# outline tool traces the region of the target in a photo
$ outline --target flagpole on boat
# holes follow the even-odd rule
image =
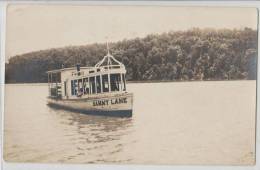
[[[107,55],[110,55],[109,49],[109,45],[107,40],[106,45],[107,43]]]

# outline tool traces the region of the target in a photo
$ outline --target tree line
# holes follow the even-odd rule
[[[195,28],[185,31],[175,31],[159,34],[154,34],[148,35],[144,38],[126,39],[116,42],[110,43],[110,53],[118,60],[125,64],[127,71],[126,79],[133,81],[177,81],[200,80],[231,80],[256,79],[257,59],[257,31],[250,28],[238,29],[202,29]],[[77,62],[82,66],[93,66],[106,55],[106,44],[102,43],[81,46],[70,46],[62,48],[56,48],[32,52],[11,57],[5,67],[5,77],[6,83],[24,83],[47,82],[47,78],[46,71],[55,69],[59,69],[63,66],[68,67],[74,67]]]

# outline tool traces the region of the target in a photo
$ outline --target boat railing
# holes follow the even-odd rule
[[[111,65],[109,66],[102,66],[100,67],[106,69],[104,70],[111,69],[117,69],[124,68],[120,65]]]
[[[61,88],[62,84],[60,83],[49,83],[49,96],[53,98],[61,98],[62,96],[62,89]]]
[[[96,67],[96,72],[105,71],[111,70],[114,69],[124,69],[126,68],[122,65],[108,65],[110,66],[107,65],[105,66],[100,66]]]

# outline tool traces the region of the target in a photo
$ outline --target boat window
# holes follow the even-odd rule
[[[121,78],[120,74],[110,74],[110,81],[111,87],[111,91],[119,91],[120,90],[121,82]]]
[[[100,75],[96,76],[96,83],[97,89],[97,93],[101,93],[101,84]]]
[[[78,93],[78,84],[77,80],[74,80],[74,94],[77,95]]]
[[[79,79],[78,82],[78,94],[76,95],[82,95],[83,93],[83,88],[82,79]]]
[[[122,74],[123,84],[123,91],[126,91],[126,85],[125,78],[125,74]]]
[[[60,83],[61,83],[61,73],[59,72],[55,74],[55,82]]]
[[[91,93],[94,94],[96,93],[95,84],[95,77],[90,77],[89,80]]]
[[[64,85],[64,96],[67,96],[67,82],[65,80]]]
[[[51,74],[48,73],[48,83],[52,82],[51,81]]]
[[[57,82],[61,83],[61,73],[59,73],[61,72],[57,73]]]
[[[61,73],[59,72],[57,73],[51,73],[51,78],[50,79],[51,81],[49,82],[56,83],[61,83]]]
[[[103,92],[109,92],[109,86],[108,79],[108,75],[106,74],[107,75],[102,75],[102,82]]]
[[[78,91],[78,87],[77,83],[78,85],[77,80],[72,80],[71,83],[71,94],[73,95],[77,95]]]
[[[72,79],[71,82],[71,95],[74,95],[74,84]]]
[[[89,94],[89,87],[88,78],[84,78],[83,81],[83,86],[84,94]]]
[[[51,76],[52,81],[50,82],[55,83],[56,81],[56,74],[52,74],[52,78]]]

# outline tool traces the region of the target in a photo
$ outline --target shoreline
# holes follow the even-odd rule
[[[214,82],[214,81],[216,82],[223,81],[221,82],[226,81],[256,81],[256,79],[239,79],[235,80],[156,80],[140,81],[128,81],[126,82],[131,84],[132,83],[169,83],[174,82],[178,83],[183,82]]]
[[[130,84],[134,84],[134,83],[138,84],[140,83],[144,84],[149,83],[186,83],[190,82],[188,83],[199,82],[221,82],[225,81],[226,82],[243,81],[258,81],[254,79],[246,80],[248,79],[242,79],[240,80],[179,80],[175,81],[171,80],[158,80],[142,81],[126,81],[126,83]],[[23,85],[32,84],[37,85],[35,84],[43,85],[48,84],[47,82],[41,83],[43,82],[37,82],[29,83],[26,82],[22,83],[4,83],[4,85]]]

